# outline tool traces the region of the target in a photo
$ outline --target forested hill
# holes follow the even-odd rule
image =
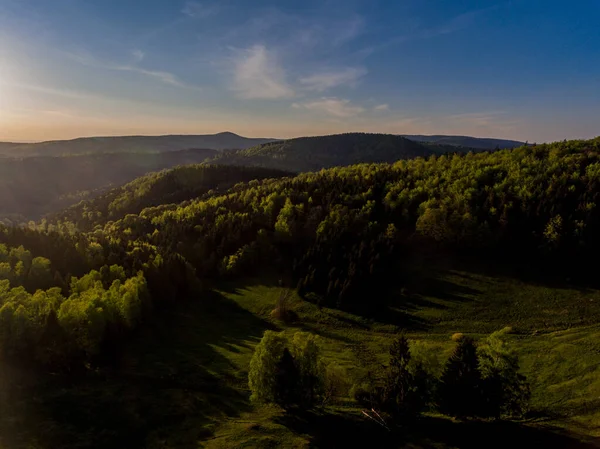
[[[425,143],[418,143],[397,135],[383,134],[350,133],[337,135],[298,138],[261,145],[249,149],[227,152],[218,155],[210,163],[230,165],[259,166],[297,172],[317,171],[323,168],[352,165],[358,163],[370,163],[393,162],[399,160],[447,152],[468,151],[469,149]]]
[[[58,211],[78,202],[83,199],[92,197],[108,189],[125,183],[147,173],[184,164],[200,163],[216,154],[215,150],[187,150],[152,154],[126,153],[52,157],[33,157],[20,159],[0,158],[0,220],[8,220],[15,223],[41,218],[45,214]]]
[[[130,153],[152,153],[193,149],[211,149],[215,150],[232,149],[244,149],[260,144],[274,141],[274,139],[262,138],[246,138],[230,132],[225,132],[212,135],[182,135],[97,137],[81,138],[70,140],[20,144],[0,143],[0,155],[15,157],[48,156],[75,155],[125,152]]]
[[[372,378],[371,392],[382,384],[370,374],[387,360],[381,345],[400,327],[439,349],[446,335],[464,330],[475,336],[508,325],[511,341],[521,346],[537,407],[522,425],[534,426],[547,417],[575,427],[582,439],[597,435],[599,414],[588,398],[600,388],[595,347],[600,339],[600,285],[594,261],[600,249],[600,142],[600,138],[489,152],[438,155],[379,164],[360,164],[278,179],[253,180],[219,195],[208,195],[176,205],[152,207],[104,224],[82,233],[66,222],[0,228],[0,356],[4,375],[13,373],[9,383],[0,381],[0,430],[22,443],[6,447],[79,448],[150,447],[195,447],[219,434],[224,443],[214,447],[237,447],[247,435],[255,437],[253,447],[278,446],[287,427],[294,437],[318,431],[311,425],[299,424],[287,410],[273,412],[248,400],[249,354],[266,329],[317,333],[327,347],[327,354],[358,368],[349,380],[353,390]],[[319,421],[326,431],[344,415],[358,415],[356,407],[372,410],[357,392],[340,394],[334,420]],[[444,278],[421,273],[427,261],[444,258],[450,267]],[[520,279],[535,276],[529,283],[513,282],[507,291],[501,272],[518,266]],[[149,199],[143,194],[124,197],[133,212]],[[299,318],[288,326],[272,312],[290,310]],[[456,262],[467,256],[477,272],[462,272]],[[283,284],[293,295],[293,304],[278,292]],[[169,194],[158,187],[155,199],[171,201]],[[252,296],[252,287],[267,284],[270,290],[260,289]],[[421,294],[411,294],[412,285],[421,284]],[[471,435],[471,423],[456,433]],[[428,328],[442,322],[441,332]],[[402,435],[410,428],[403,419]],[[586,331],[583,338],[569,331]],[[185,167],[176,178],[185,180]],[[475,357],[470,372],[478,371]],[[556,448],[586,447],[564,444]]]
[[[242,271],[254,265],[261,252],[260,248],[269,242],[295,261],[296,279],[304,280],[307,288],[333,298],[357,293],[361,285],[383,265],[388,249],[412,244],[414,235],[450,247],[483,249],[487,251],[512,251],[513,257],[545,254],[571,254],[569,265],[574,267],[574,254],[591,254],[600,249],[600,143],[600,138],[589,141],[575,141],[493,152],[420,158],[379,165],[364,164],[322,171],[248,187],[235,194],[193,202],[179,209],[146,211],[138,217],[130,217],[109,227],[107,231],[128,239],[140,238],[160,247],[180,246],[182,255],[196,267],[201,276],[220,271],[219,265],[210,266],[209,261],[229,260],[231,271]]]
[[[103,224],[110,220],[118,220],[129,214],[138,214],[145,208],[163,205],[170,205],[175,208],[177,203],[194,199],[202,199],[203,195],[215,195],[222,194],[237,184],[268,178],[279,178],[293,174],[277,170],[254,167],[220,166],[192,164],[147,174],[129,183],[111,190],[93,199],[82,201],[59,213],[51,215],[48,219],[52,222],[60,221],[73,223],[81,230],[88,230],[99,224]]]
[[[483,150],[508,149],[514,148],[525,145],[525,143],[519,141],[502,139],[488,138],[479,138],[468,136],[431,135],[403,135],[407,138],[419,142],[425,142],[443,145],[449,145],[467,147]]]

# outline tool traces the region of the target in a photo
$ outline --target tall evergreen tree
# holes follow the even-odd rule
[[[482,404],[482,379],[479,367],[476,344],[471,337],[463,336],[458,342],[456,347],[449,359],[442,375],[439,396],[439,408],[441,412],[451,416],[461,418],[476,417],[481,414]]]

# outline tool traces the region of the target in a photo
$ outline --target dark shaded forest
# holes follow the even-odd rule
[[[265,167],[296,172],[317,171],[321,169],[367,162],[376,163],[391,163],[401,159],[424,157],[434,154],[476,151],[475,149],[461,146],[412,141],[401,136],[380,134],[354,133],[316,137],[306,137],[264,144],[244,150],[226,151],[212,159],[210,163],[221,165],[237,165]]]
[[[58,211],[84,199],[91,198],[109,189],[130,181],[149,172],[186,164],[200,163],[217,153],[213,150],[185,150],[179,151],[147,154],[139,153],[113,153],[58,157],[44,156],[14,159],[10,158],[0,159],[0,220],[16,224],[39,219],[46,214]]]

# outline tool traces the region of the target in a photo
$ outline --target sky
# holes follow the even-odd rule
[[[247,136],[282,138],[356,131],[402,134],[451,134],[505,138],[536,142],[600,136],[600,0],[491,0],[205,0],[0,0],[0,141],[34,141],[110,135],[202,134],[229,131]]]

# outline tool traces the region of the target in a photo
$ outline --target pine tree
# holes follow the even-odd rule
[[[441,412],[451,416],[461,418],[480,416],[482,400],[481,387],[482,381],[475,342],[472,338],[464,336],[458,342],[456,348],[446,364],[441,380],[439,395],[439,408]]]

